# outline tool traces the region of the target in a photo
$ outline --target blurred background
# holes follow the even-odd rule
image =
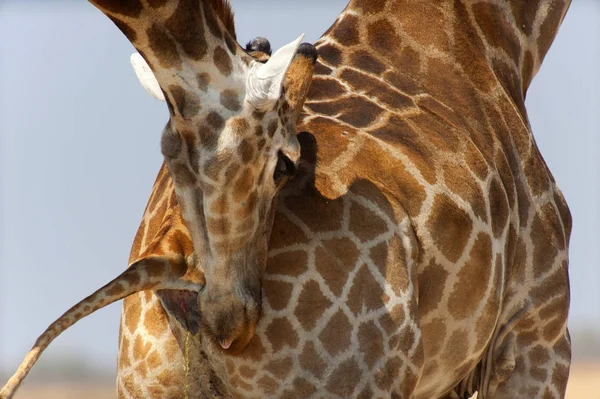
[[[109,20],[90,4],[80,1],[0,0],[0,385],[12,374],[40,333],[64,311],[125,269],[130,247],[162,159],[159,148],[160,134],[168,116],[167,108],[142,90],[128,61],[133,48]],[[567,198],[575,222],[571,242],[570,272],[572,291],[570,324],[574,354],[574,364],[569,397],[592,397],[574,389],[596,382],[595,397],[600,386],[600,259],[598,234],[600,193],[600,4],[599,0],[574,0],[561,29],[528,93],[527,105],[536,140],[550,168]],[[59,337],[47,350],[25,384],[21,397],[113,397],[120,307],[118,302],[88,317]],[[261,1],[233,0],[239,42],[244,43],[256,36],[267,36],[275,50],[305,32],[307,41],[315,42],[345,6],[347,0],[265,0]]]

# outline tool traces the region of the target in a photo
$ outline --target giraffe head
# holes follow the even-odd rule
[[[310,84],[317,55],[314,46],[300,43],[303,36],[268,56],[270,45],[264,38],[254,39],[242,50],[225,29],[212,36],[210,23],[203,38],[206,56],[198,60],[189,54],[195,51],[190,43],[170,43],[168,48],[159,47],[166,44],[147,36],[148,46],[136,46],[140,53],[132,55],[132,63],[143,86],[156,98],[166,101],[171,115],[161,138],[161,148],[173,180],[179,203],[206,278],[206,285],[199,298],[203,326],[225,349],[242,350],[252,337],[261,312],[261,278],[266,265],[267,248],[278,190],[294,174],[300,157],[300,146],[295,134],[295,124]],[[205,6],[202,11],[205,19],[212,10]],[[213,28],[222,27],[216,17]]]

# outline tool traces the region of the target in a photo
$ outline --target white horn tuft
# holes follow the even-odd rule
[[[304,36],[303,34],[295,40],[277,50],[265,64],[256,62],[252,67],[247,79],[247,91],[246,100],[258,108],[263,108],[277,101],[281,94],[282,84],[287,71]]]

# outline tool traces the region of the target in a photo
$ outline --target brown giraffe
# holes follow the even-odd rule
[[[566,324],[569,303],[568,246],[571,224],[569,210],[534,142],[524,106],[524,96],[549,47],[568,8],[569,1],[395,1],[353,0],[317,45],[321,57],[298,130],[302,154],[297,176],[286,185],[278,202],[263,281],[263,315],[245,352],[235,355],[219,347],[199,325],[204,309],[195,310],[193,296],[179,291],[138,294],[125,299],[119,355],[118,397],[390,397],[468,397],[477,390],[480,398],[564,397],[570,362],[570,345]],[[158,233],[165,224],[163,216],[178,209],[162,205],[174,192],[163,167],[135,242],[161,243],[162,234],[149,235],[145,226],[154,221]],[[139,245],[134,245],[131,262],[142,259]],[[182,224],[179,242],[191,242]],[[204,260],[194,256],[185,258],[190,266]]]
[[[268,238],[272,224],[276,193],[294,172],[300,155],[300,147],[295,134],[296,110],[288,102],[282,84],[302,37],[280,49],[265,63],[258,61],[241,48],[235,40],[232,15],[228,2],[221,0],[128,1],[92,0],[94,4],[118,26],[141,54],[154,74],[157,82],[151,90],[157,98],[165,98],[171,115],[162,135],[161,147],[196,254],[201,260],[206,282],[197,304],[203,308],[202,323],[224,349],[242,350],[252,337],[261,311],[261,277],[266,264]],[[298,70],[302,75],[291,90],[300,92],[312,75],[312,65]]]
[[[428,2],[352,1],[317,46],[321,57],[298,130],[303,153],[299,173],[282,191],[269,246],[269,259],[263,282],[264,312],[252,341],[241,355],[233,356],[211,343],[195,323],[201,316],[191,306],[177,312],[174,305],[150,292],[125,299],[122,323],[118,384],[120,397],[167,397],[172,393],[196,396],[283,397],[387,397],[468,397],[477,390],[480,397],[563,397],[569,372],[570,346],[566,325],[569,299],[567,255],[571,223],[568,208],[534,143],[524,105],[524,96],[547,51],[568,8],[568,2],[442,2],[436,6]],[[152,195],[169,195],[158,182]]]

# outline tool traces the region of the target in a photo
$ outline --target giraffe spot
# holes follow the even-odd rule
[[[297,377],[292,384],[292,390],[288,390],[284,391],[281,397],[285,399],[295,399],[301,397],[311,397],[316,391],[316,387],[311,383],[303,378]]]
[[[148,369],[145,362],[139,362],[135,368],[135,373],[139,375],[142,379],[146,379],[148,375]]]
[[[442,298],[446,284],[446,280],[449,274],[441,265],[435,262],[435,259],[431,259],[428,265],[422,269],[418,276],[419,286],[419,311],[421,318],[436,309]]]
[[[234,387],[238,390],[240,389],[250,393],[253,389],[252,385],[248,384],[241,376],[237,375],[233,375],[235,376],[230,377],[228,382],[230,386]],[[245,397],[247,395],[241,395],[241,397]],[[236,397],[240,397],[237,394]]]
[[[358,28],[359,25],[357,16],[346,14],[343,18],[336,23],[333,28],[332,35],[335,39],[339,43],[344,46],[351,46],[359,43],[360,41],[359,33]]]
[[[256,369],[252,367],[245,365],[241,365],[239,369],[239,372],[242,378],[246,379],[250,379],[255,375],[256,371]]]
[[[288,251],[270,257],[267,262],[267,268],[266,270],[269,275],[284,275],[294,277],[300,276],[308,270],[308,262],[307,253],[303,251]]]
[[[338,115],[337,117],[344,122],[356,128],[366,128],[376,120],[383,113],[383,109],[374,102],[363,97],[352,95],[335,101],[320,102],[314,103],[307,103],[306,106],[315,113],[326,115]],[[358,108],[362,112],[355,112]]]
[[[114,16],[109,16],[109,18],[117,27],[127,38],[132,44],[136,42],[137,38],[137,32],[128,24],[122,20]]]
[[[379,76],[384,73],[387,67],[372,54],[367,51],[363,50],[359,50],[352,54],[349,64],[359,69],[374,75]]]
[[[291,283],[280,281],[265,279],[263,282],[263,292],[271,308],[276,311],[285,309],[288,304],[292,294],[293,286]]]
[[[110,297],[114,297],[119,295],[123,290],[124,289],[122,285],[120,283],[116,282],[113,286],[106,291],[106,295]]]
[[[332,316],[326,326],[319,335],[319,338],[324,347],[331,356],[335,356],[343,352],[350,347],[351,341],[351,333],[353,328],[344,312],[340,309]]]
[[[453,331],[450,337],[446,343],[446,346],[441,356],[447,364],[461,364],[466,358],[468,353],[469,345],[467,331],[463,329]]]
[[[499,288],[503,267],[501,255],[496,254],[496,265],[494,269],[494,275],[492,283],[491,282],[492,291],[485,304],[476,323],[475,330],[477,338],[477,342],[474,348],[476,352],[483,349],[488,343],[491,337],[499,309],[501,289]]]
[[[304,201],[298,201],[296,198],[290,197],[284,199],[285,205],[294,216],[301,220],[312,233],[328,232],[337,231],[342,228],[343,212],[344,205],[342,199],[330,200],[326,200],[320,197],[312,197],[309,195],[303,197]]]
[[[373,275],[366,264],[362,264],[359,269],[354,278],[348,296],[347,304],[349,308],[356,316],[370,311],[376,310],[382,307],[383,303],[382,299],[384,294],[383,286],[384,282],[378,282]]]
[[[140,335],[136,335],[134,342],[133,349],[133,356],[134,360],[139,361],[143,360],[145,358],[152,346],[150,342],[146,342]]]
[[[529,373],[533,379],[538,381],[543,382],[547,379],[548,375],[548,374],[547,370],[539,367],[532,366],[529,370]]]
[[[409,97],[396,91],[390,90],[388,85],[364,73],[357,71],[348,69],[344,69],[340,74],[340,78],[345,81],[353,90],[355,92],[363,93],[372,98],[374,98],[378,101],[378,105],[381,104],[391,109],[396,110],[414,106],[413,100]]]
[[[447,196],[443,194],[440,194],[435,197],[429,219],[426,224],[433,239],[434,243],[449,261],[453,262],[457,262],[465,247],[472,231],[472,222],[468,214]]]
[[[405,319],[405,313],[404,309],[402,305],[396,305],[392,309],[380,316],[379,321],[378,319],[380,325],[388,336],[396,332],[400,326],[404,323]]]
[[[506,193],[498,179],[494,178],[491,183],[488,196],[490,205],[490,213],[492,217],[492,222],[491,220],[493,234],[497,239],[501,236],[508,221],[509,210]]]
[[[129,307],[126,312],[123,313],[125,324],[129,332],[133,334],[137,328],[140,319],[141,313],[141,307],[135,304]]]
[[[315,76],[311,84],[308,95],[307,97],[311,100],[316,101],[314,100],[332,99],[340,96],[346,93],[346,89],[336,80],[331,78],[320,76]]]
[[[327,366],[316,349],[314,344],[312,341],[308,341],[305,345],[302,351],[299,356],[300,365],[302,369],[310,373],[318,379],[321,379],[323,376]]]
[[[413,347],[415,343],[415,333],[409,325],[406,325],[401,331],[390,339],[389,346],[395,350],[399,350],[405,353],[410,352]]]
[[[338,365],[329,378],[327,383],[326,388],[330,393],[348,398],[353,396],[354,391],[358,383],[360,382],[362,373],[354,358],[350,358]]]
[[[248,140],[249,139],[243,139],[240,143],[238,148],[238,152],[242,160],[242,163],[246,164],[253,160],[255,154],[254,149],[252,145]]]
[[[272,138],[274,135],[277,129],[278,125],[278,121],[275,119],[270,121],[267,130],[268,136]]]
[[[240,173],[233,186],[233,201],[237,203],[242,203],[248,196],[253,190],[255,182],[255,178],[253,170],[251,168],[247,167]],[[249,208],[248,203],[244,204]]]
[[[541,345],[537,345],[529,350],[528,355],[530,362],[533,366],[539,365],[543,365],[550,360],[550,357],[548,349],[541,346]]]
[[[260,336],[257,334],[255,334],[246,348],[241,355],[244,359],[257,361],[261,359],[265,352],[265,349],[262,343]]]
[[[310,331],[315,327],[318,320],[322,317],[324,313],[333,303],[323,295],[317,282],[313,280],[308,280],[303,286],[295,307],[294,314],[302,326],[305,331]]]
[[[373,397],[374,397],[373,393],[369,385],[367,385],[358,395],[356,398],[357,399],[369,399]]]
[[[214,51],[213,56],[213,60],[217,68],[221,74],[227,77],[231,74],[233,66],[232,67],[232,62],[231,58],[225,49],[221,46],[217,46]]]
[[[173,68],[181,68],[181,60],[177,50],[177,45],[172,36],[168,34],[160,24],[154,23],[146,32],[150,49],[157,59],[161,67],[166,69]]]
[[[552,383],[556,388],[560,392],[564,391],[567,384],[568,379],[569,375],[569,369],[567,366],[559,364],[555,364],[552,373]]]
[[[146,360],[147,364],[148,365],[150,369],[155,369],[159,367],[162,363],[162,360],[160,355],[157,350],[153,350],[149,355]]]
[[[228,89],[220,92],[220,103],[227,109],[235,112],[240,110],[241,106],[240,101],[238,97],[238,93],[232,89]]]
[[[400,371],[402,367],[402,361],[397,357],[393,357],[386,362],[384,366],[377,371],[374,376],[377,386],[384,391],[388,391],[392,385],[397,379],[399,375]]]
[[[360,351],[362,353],[364,360],[371,369],[377,361],[384,356],[383,337],[379,329],[372,320],[360,325],[358,332],[358,339]]]
[[[458,281],[455,283],[454,288],[448,300],[448,309],[454,318],[460,320],[472,315],[474,311],[478,308],[481,301],[485,299],[485,294],[490,282],[490,277],[494,267],[492,260],[491,241],[490,237],[484,233],[480,233],[477,237],[470,253],[469,258],[457,274]]]
[[[291,357],[284,357],[286,358],[270,361],[265,367],[264,365],[264,370],[269,372],[279,380],[284,380],[288,375],[292,369],[293,365],[293,361],[292,361]]]
[[[333,71],[330,67],[326,66],[319,61],[321,60],[317,60],[317,62],[315,65],[314,74],[315,76],[319,75],[324,76],[331,75]]]
[[[164,157],[168,159],[172,159],[177,157],[180,153],[182,148],[182,139],[176,131],[167,126],[164,130],[161,139],[161,151]]]
[[[358,202],[352,202],[350,209],[350,215],[349,228],[360,240],[364,242],[375,239],[379,235],[387,232],[388,228],[387,223],[378,216],[372,211],[366,208]]]
[[[547,272],[551,269],[559,250],[564,248],[565,241],[562,228],[560,222],[552,204],[548,203],[543,205],[535,216],[531,225],[531,237],[533,237],[533,271],[536,278]]]
[[[446,164],[443,169],[444,177],[444,181],[449,190],[463,199],[465,203],[469,206],[475,215],[477,217],[486,223],[488,220],[486,209],[486,204],[481,186],[472,177],[468,171],[467,167],[461,164]],[[504,223],[508,215],[508,210],[506,207],[505,214],[496,215],[492,212],[492,224],[499,218],[505,217]],[[494,194],[502,194],[502,192],[494,192]],[[502,225],[502,230],[505,225]]]
[[[398,35],[394,26],[391,21],[384,19],[380,19],[367,25],[367,39],[370,47],[377,52],[381,53],[383,55],[388,54],[390,55],[398,53],[399,48],[403,42],[403,41]]]
[[[213,234],[220,236],[224,236],[228,235],[231,229],[230,222],[226,217],[219,218],[207,217],[207,229]]]
[[[483,182],[487,177],[489,172],[489,167],[487,162],[481,153],[475,145],[468,141],[465,148],[463,153],[463,157],[467,165],[472,172]]]
[[[274,379],[266,375],[262,377],[257,381],[258,388],[266,395],[271,396],[275,394],[277,389],[279,385],[277,381]]]
[[[220,18],[222,25],[229,25],[233,28],[233,22],[227,22],[228,18],[225,17],[224,8],[218,6],[219,2],[211,1],[209,2],[202,2],[204,14],[206,25],[209,29],[212,35],[219,40],[223,38],[223,33],[219,24],[219,18]],[[216,12],[216,11],[220,7],[221,11],[220,17]]]
[[[176,9],[166,21],[164,26],[169,35],[174,38],[177,43],[177,47],[182,49],[185,55],[190,58],[196,60],[200,60],[207,54],[208,46],[205,37],[204,22],[203,24],[201,15],[197,11],[197,6],[192,3],[186,2],[179,2]]]
[[[328,64],[335,67],[340,65],[342,61],[342,54],[340,49],[331,44],[325,44],[318,47],[319,58],[323,63],[323,61]]]
[[[140,278],[139,274],[128,270],[123,275],[123,279],[130,287],[132,286],[136,286],[140,283]],[[84,310],[85,312],[85,307]]]
[[[173,373],[170,369],[166,369],[156,376],[158,383],[162,386],[167,388],[170,387],[174,387],[181,386],[183,382],[182,379],[178,373]]]
[[[197,84],[200,89],[201,90],[205,92],[206,92],[210,83],[211,79],[209,74],[205,72],[201,73],[199,73],[196,77]]]
[[[185,89],[180,86],[175,85],[171,85],[168,87],[168,91],[173,99],[175,107],[179,114],[186,118],[192,117],[197,114],[200,109],[200,103],[197,97],[188,93]],[[187,136],[193,140],[194,135],[191,133]]]
[[[213,214],[222,215],[227,213],[229,209],[229,204],[228,199],[226,194],[221,194],[220,196],[212,200],[210,206],[210,212]]]
[[[173,176],[173,179],[175,183],[181,186],[190,186],[195,184],[196,179],[193,172],[187,164],[182,162],[172,162],[170,165],[170,169]]]
[[[274,352],[278,352],[285,347],[295,348],[298,343],[298,336],[294,328],[288,320],[284,318],[277,318],[272,321],[266,329],[265,333],[269,341],[272,345]]]
[[[171,336],[167,335],[167,339],[164,345],[164,352],[166,362],[173,362],[178,361],[183,358],[181,356],[182,353],[176,340]]]
[[[146,312],[144,316],[144,326],[147,332],[151,335],[157,338],[164,334],[167,328],[168,322],[166,316],[162,307],[158,306],[152,306]]]
[[[138,0],[133,0],[126,3],[126,5],[120,1],[106,1],[102,2],[101,7],[102,9],[114,14],[114,13],[129,17],[134,18],[138,17],[144,8],[143,4]]]
[[[446,340],[447,329],[446,322],[444,318],[439,317],[421,325],[422,338],[427,344],[425,346],[426,358],[432,358],[437,356],[442,349],[443,344]]]
[[[229,123],[230,123],[230,128],[235,135],[241,136],[245,134],[249,129],[250,127],[248,123],[244,118],[238,117],[236,118],[232,118]]]
[[[349,238],[343,238],[339,239],[333,239],[324,241],[315,249],[315,265],[317,270],[335,296],[340,296],[344,287],[347,283],[348,275],[354,268],[360,254],[355,244]]]
[[[196,146],[190,143],[188,143],[187,147],[188,157],[188,161],[190,165],[192,170],[195,174],[199,172],[199,168],[200,158],[198,150]]]

